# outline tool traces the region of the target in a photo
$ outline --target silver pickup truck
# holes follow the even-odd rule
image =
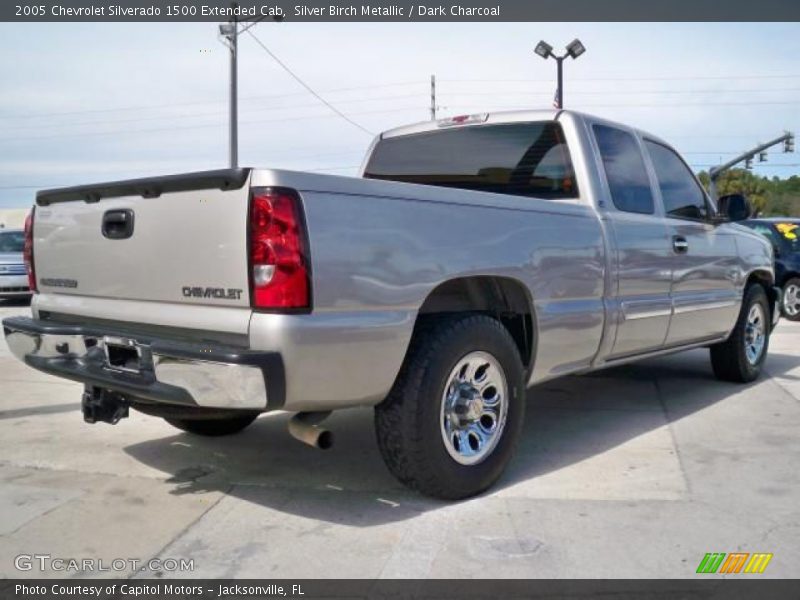
[[[522,431],[526,389],[551,378],[605,368],[646,357],[707,346],[716,377],[745,383],[758,377],[777,316],[772,249],[765,238],[725,219],[680,157],[664,140],[629,127],[571,111],[527,111],[471,115],[422,123],[385,132],[374,141],[358,178],[264,169],[224,170],[40,191],[26,235],[25,252],[33,295],[32,318],[8,318],[2,322],[10,351],[33,368],[85,384],[83,411],[86,422],[117,422],[131,407],[199,435],[225,435],[240,431],[264,411],[295,411],[288,425],[295,436],[323,448],[333,439],[319,424],[333,409],[374,405],[378,446],[390,471],[404,483],[428,495],[456,500],[482,492],[501,477]]]

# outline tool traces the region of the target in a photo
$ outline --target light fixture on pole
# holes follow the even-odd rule
[[[560,56],[553,53],[553,46],[541,40],[534,49],[535,53],[544,59],[553,58],[557,61],[557,89],[554,103],[555,107],[559,109],[563,108],[563,63],[566,58],[570,57],[575,60],[587,50],[580,40],[576,38],[566,46],[564,55]]]

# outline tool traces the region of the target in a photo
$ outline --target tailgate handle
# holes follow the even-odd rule
[[[103,236],[109,239],[125,239],[129,238],[133,235],[134,227],[134,212],[130,209],[117,209],[104,212],[102,223],[102,232]]]

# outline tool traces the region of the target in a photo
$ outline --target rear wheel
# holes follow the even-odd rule
[[[788,320],[795,321],[800,321],[800,278],[791,278],[784,283],[783,292],[783,296],[781,306],[783,314]]]
[[[427,495],[445,499],[460,499],[475,495],[489,488],[501,475],[513,455],[523,424],[525,401],[523,367],[515,342],[502,324],[496,320],[482,315],[469,315],[442,319],[417,331],[395,385],[386,400],[376,407],[375,419],[378,442],[383,458],[391,472],[406,485]]]
[[[231,435],[239,432],[251,424],[257,418],[258,413],[253,414],[249,413],[241,416],[218,418],[202,418],[198,419],[178,418],[165,418],[165,421],[179,429],[193,434],[212,437]]]
[[[742,306],[734,330],[727,341],[710,347],[710,352],[713,371],[718,379],[744,383],[753,381],[758,377],[767,354],[771,326],[769,317],[770,313],[766,291],[759,285],[751,285],[745,291]]]

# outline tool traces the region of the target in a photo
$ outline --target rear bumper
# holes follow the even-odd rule
[[[2,321],[7,344],[14,355],[30,366],[44,372],[91,386],[118,392],[133,401],[195,407],[255,410],[263,411],[283,405],[285,394],[285,378],[282,358],[278,352],[262,352],[205,342],[189,342],[151,338],[78,325],[13,316]],[[133,370],[112,366],[107,357],[107,345],[124,340],[138,355],[137,368]]]

